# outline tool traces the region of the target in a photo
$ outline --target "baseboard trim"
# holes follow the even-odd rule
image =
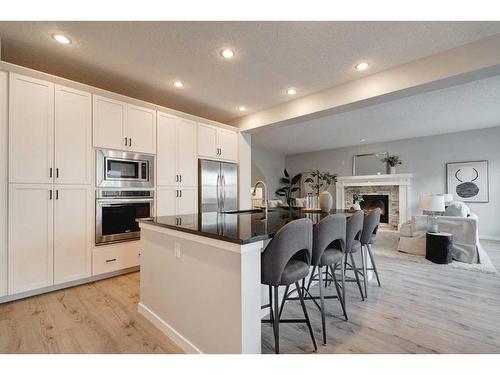
[[[484,240],[500,241],[500,237],[496,236],[482,235],[479,236],[480,241],[481,239]]]
[[[138,312],[142,315],[148,320],[156,327],[159,329],[176,344],[184,351],[188,354],[203,354],[203,352],[171,326],[146,306],[143,303],[139,302],[138,307]]]
[[[63,283],[51,286],[28,291],[0,297],[0,304],[17,300],[26,298],[59,290],[101,280],[125,274],[127,273],[139,271],[140,267],[138,266],[132,267],[107,273],[97,275],[86,278]]]

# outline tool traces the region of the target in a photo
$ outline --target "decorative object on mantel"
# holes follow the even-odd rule
[[[466,202],[485,203],[489,202],[488,165],[488,161],[485,160],[481,161],[459,162],[448,163],[446,164],[447,174],[447,191],[449,194],[453,194],[454,200]]]
[[[305,181],[310,186],[318,192],[319,198],[319,206],[322,212],[330,212],[333,206],[333,198],[328,189],[329,187],[337,181],[337,174],[333,174],[329,172],[321,172],[318,170],[313,170]],[[320,189],[324,190],[320,193]]]
[[[276,195],[285,197],[288,205],[291,205],[291,201],[292,199],[293,193],[299,190],[299,187],[296,186],[300,180],[303,175],[300,173],[290,178],[289,174],[286,168],[284,170],[284,177],[280,177],[280,182],[283,186],[278,189],[275,193]]]
[[[438,226],[436,217],[435,212],[445,212],[445,205],[444,196],[440,195],[431,195],[429,196],[421,196],[420,201],[419,208],[423,211],[427,211],[431,213],[427,218],[427,231],[430,233],[438,233]]]
[[[361,193],[357,192],[356,192],[354,193],[353,194],[353,202],[352,209],[357,211],[361,210],[360,203],[364,201],[363,195]]]
[[[380,160],[385,163],[389,166],[390,175],[391,174],[396,174],[396,166],[402,164],[402,162],[399,155],[388,155],[382,159]]]

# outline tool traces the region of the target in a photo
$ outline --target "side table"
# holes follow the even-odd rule
[[[426,259],[438,264],[449,264],[452,260],[452,250],[453,236],[451,233],[441,232],[433,233],[427,232],[426,237]]]

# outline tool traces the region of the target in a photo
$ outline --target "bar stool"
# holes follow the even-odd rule
[[[364,212],[360,210],[354,213],[347,221],[346,230],[346,246],[345,250],[346,254],[344,258],[344,270],[352,270],[354,273],[355,279],[346,279],[345,282],[356,282],[358,286],[362,300],[364,301],[364,296],[359,277],[360,269],[356,265],[353,254],[359,251],[362,247],[360,239],[363,230],[364,218]],[[365,265],[363,252],[361,250],[361,261]],[[343,298],[345,304],[345,290],[343,290]],[[351,262],[351,264],[348,263],[347,254]],[[349,268],[345,268],[348,264]]]
[[[314,346],[315,351],[317,351],[317,347],[312,328],[304,301],[303,292],[298,282],[306,277],[309,273],[312,255],[312,223],[310,219],[305,218],[292,221],[284,226],[277,232],[264,251],[261,256],[261,283],[269,286],[269,297],[270,319],[262,320],[263,323],[271,323],[273,327],[276,354],[279,354],[279,323],[306,323]],[[294,283],[300,300],[305,319],[280,319],[280,315],[278,307],[278,286],[284,286],[288,287]]]
[[[372,264],[372,268],[367,268],[366,264],[367,260],[366,253],[364,257],[363,268],[363,277],[364,281],[365,297],[367,297],[367,281],[365,276],[367,271],[374,271],[379,288],[381,285],[372,250],[371,246],[374,242],[376,238],[380,222],[381,212],[381,208],[376,208],[367,215],[364,218],[363,230],[360,239],[362,247],[362,254],[365,250],[364,249],[366,248]]]
[[[346,228],[346,220],[343,215],[337,214],[335,215],[330,215],[321,220],[313,229],[313,239],[312,262],[313,269],[309,281],[307,289],[308,295],[311,283],[314,279],[318,281],[321,307],[320,308],[322,318],[323,344],[326,345],[326,313],[324,299],[339,299],[346,320],[348,320],[341,291],[344,287],[345,280],[344,271],[344,255]],[[328,268],[331,268],[332,281],[335,286],[337,295],[324,296],[325,292],[326,283],[331,280],[329,278]],[[341,286],[338,283],[335,274],[335,269],[337,265],[341,266],[342,277]],[[323,267],[325,267],[325,280],[323,280]],[[318,271],[317,275],[314,274],[317,267]],[[311,296],[314,301],[317,297]]]

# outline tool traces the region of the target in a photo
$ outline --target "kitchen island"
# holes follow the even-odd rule
[[[261,211],[226,213],[213,212],[188,215],[157,217],[147,220],[140,220],[141,234],[141,282],[139,311],[183,349],[190,353],[261,353],[261,305],[267,302],[260,283],[260,254],[268,242],[280,228],[290,221],[303,217],[309,217],[316,223],[327,214],[319,213],[305,213],[299,210],[276,209],[269,211],[267,219]]]

